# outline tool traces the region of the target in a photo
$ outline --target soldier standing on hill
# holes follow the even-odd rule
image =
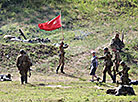
[[[63,72],[64,66],[64,58],[65,54],[64,49],[68,48],[68,45],[64,46],[64,42],[62,41],[59,47],[59,55],[60,59],[59,60],[59,64],[56,70],[56,74],[58,74],[58,71],[61,65],[61,73],[65,74],[64,70]]]
[[[114,52],[114,59],[113,60],[114,64],[113,68],[114,76],[115,81],[116,79],[116,72],[118,72],[119,64],[121,60],[121,58],[120,54],[118,50],[117,51],[115,47],[112,51]]]
[[[112,59],[111,61],[112,56],[109,51],[108,48],[104,48],[104,56],[103,56],[97,59],[104,59],[104,67],[105,65],[103,72],[103,78],[102,82],[106,82],[106,72],[108,72],[108,73],[112,79],[114,84],[115,82],[115,80],[111,72],[111,68],[113,65]]]
[[[20,52],[20,54],[17,58],[17,60],[16,65],[18,69],[21,76],[21,84],[24,84],[24,82],[27,83],[27,72],[30,71],[30,66],[32,66],[32,63],[29,57],[24,50],[21,49]]]
[[[123,41],[120,40],[119,35],[120,34],[116,34],[115,36],[116,37],[112,39],[111,44],[112,45],[110,45],[112,49],[115,48],[120,51],[121,51],[122,47],[123,49],[125,45],[123,42]],[[122,38],[122,40],[123,40],[123,39]]]

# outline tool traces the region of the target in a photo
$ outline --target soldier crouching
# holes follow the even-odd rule
[[[123,68],[123,70],[118,73],[121,75],[121,79],[120,77],[121,81],[121,84],[124,85],[129,85],[129,83],[131,80],[130,81],[128,71],[131,69],[124,63],[126,62],[121,61],[120,63]]]
[[[27,74],[29,70],[30,72],[30,66],[32,66],[32,63],[29,57],[24,50],[21,49],[20,52],[20,54],[17,58],[17,60],[16,65],[18,69],[21,76],[21,84],[24,84],[24,82],[27,83]]]

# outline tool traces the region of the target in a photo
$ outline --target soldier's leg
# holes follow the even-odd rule
[[[27,72],[25,72],[25,83],[28,83],[27,76]]]
[[[113,77],[116,82],[116,68],[117,67],[113,66]]]
[[[116,69],[117,73],[118,72],[119,64],[116,63],[115,65]]]
[[[64,59],[63,57],[61,69],[61,73],[65,74],[64,70],[63,72],[64,68]]]
[[[58,74],[58,71],[61,65],[61,58],[60,56],[59,63],[59,64],[56,70],[56,74]]]
[[[21,78],[20,76],[21,80],[21,84],[24,84],[24,80],[23,71],[20,71]]]
[[[21,84],[24,84],[24,79],[22,75],[21,78]]]
[[[102,82],[106,82],[106,77],[107,67],[105,65],[103,72],[103,78]]]
[[[65,74],[63,73],[66,73],[62,70],[64,69],[64,64],[62,64],[61,69],[61,73]]]
[[[108,66],[107,71],[108,69],[108,74],[109,74],[113,81],[113,83],[116,83],[116,81],[111,72],[111,67],[113,66]]]
[[[123,77],[123,84],[126,85],[130,85],[129,82],[129,78],[127,77]]]

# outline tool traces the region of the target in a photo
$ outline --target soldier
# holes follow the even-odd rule
[[[128,95],[136,95],[134,90],[132,86],[128,85],[120,85],[115,89],[109,89],[105,92],[108,94],[112,94],[116,96],[125,95],[125,96]]]
[[[112,49],[115,48],[120,51],[121,51],[122,47],[123,49],[125,45],[124,45],[123,41],[120,40],[119,35],[120,34],[116,34],[115,36],[116,37],[112,39],[111,44],[112,45],[110,45]]]
[[[58,71],[61,65],[61,73],[65,74],[64,70],[63,72],[64,66],[64,58],[65,54],[64,49],[69,47],[67,46],[69,45],[64,46],[64,42],[62,41],[59,47],[59,55],[60,59],[59,60],[59,64],[56,70],[56,74],[58,74]]]
[[[8,75],[0,75],[0,81],[12,81],[11,76],[11,74],[6,74]]]
[[[30,71],[30,66],[32,66],[32,63],[29,57],[24,50],[21,49],[20,52],[20,54],[17,58],[17,60],[16,65],[18,69],[21,76],[21,84],[24,84],[24,82],[27,83],[27,72]]]
[[[129,78],[128,71],[131,69],[124,63],[126,62],[121,61],[120,63],[123,68],[123,70],[117,73],[120,75],[121,75],[121,84],[124,85],[129,85],[129,83],[131,80]]]
[[[113,68],[114,76],[115,81],[116,79],[116,72],[118,72],[119,64],[121,60],[121,57],[119,52],[115,47],[112,51],[114,52],[114,59],[113,60],[114,64]]]
[[[97,59],[104,59],[104,67],[105,65],[103,72],[103,78],[102,82],[106,82],[106,72],[108,72],[108,73],[112,79],[114,84],[115,82],[114,78],[111,72],[111,68],[113,65],[112,59],[111,61],[112,56],[109,51],[108,48],[104,48],[104,56],[103,56]]]

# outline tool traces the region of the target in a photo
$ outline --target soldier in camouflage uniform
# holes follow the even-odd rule
[[[32,63],[29,57],[24,50],[21,49],[20,52],[20,54],[17,58],[16,65],[18,69],[21,76],[21,84],[24,84],[24,82],[27,83],[27,72],[30,71],[30,66],[32,66]]]
[[[125,45],[124,45],[123,41],[120,40],[119,35],[120,34],[116,34],[115,38],[112,39],[111,44],[112,45],[110,45],[112,49],[115,48],[120,51],[121,51],[122,47],[123,49]]]
[[[119,52],[115,47],[112,51],[114,52],[113,56],[114,54],[113,59],[114,57],[113,61],[114,63],[113,70],[114,74],[114,78],[116,81],[116,72],[118,72],[119,64],[121,60],[121,57]]]
[[[59,48],[60,50],[59,51],[59,55],[60,59],[59,60],[59,64],[56,70],[56,74],[58,74],[58,71],[61,65],[61,73],[65,74],[64,70],[63,72],[64,66],[64,58],[65,54],[64,49],[68,48],[68,45],[64,46],[64,42],[62,41]]]
[[[125,95],[125,96],[128,95],[136,95],[134,90],[132,86],[128,85],[120,85],[115,89],[109,89],[105,92],[108,94],[112,94],[116,96]]]
[[[115,82],[115,81],[111,72],[111,68],[113,65],[112,59],[111,61],[112,56],[109,51],[108,48],[104,48],[104,56],[103,56],[97,59],[104,59],[104,67],[105,65],[103,72],[103,78],[102,82],[106,82],[106,72],[108,72],[108,73],[112,79],[114,84]]]
[[[129,83],[131,80],[129,78],[128,71],[130,70],[130,66],[129,68],[125,63],[126,62],[121,61],[120,63],[123,68],[123,70],[117,73],[121,75],[121,84],[124,85],[129,85]]]

